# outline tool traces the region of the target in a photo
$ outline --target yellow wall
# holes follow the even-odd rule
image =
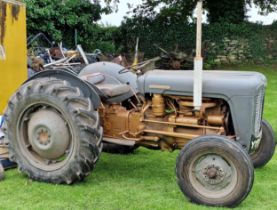
[[[10,96],[12,95],[27,78],[27,57],[26,34],[26,10],[25,6],[21,1],[9,0],[0,0],[0,21],[1,25],[0,30],[0,114],[2,114]]]

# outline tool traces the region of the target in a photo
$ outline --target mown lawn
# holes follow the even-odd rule
[[[13,209],[35,209],[39,210],[48,209],[52,210],[75,209],[110,209],[115,210],[128,209],[132,210],[139,209],[167,209],[165,210],[182,209],[202,210],[209,209],[221,209],[198,206],[190,203],[186,200],[176,184],[175,169],[175,162],[178,152],[171,153],[139,149],[135,154],[126,156],[103,154],[94,172],[83,182],[71,186],[46,184],[31,181],[15,170],[7,171],[5,181],[0,183],[0,209],[6,210]],[[268,209],[277,210],[277,154],[273,159],[266,167],[256,170],[255,175],[255,181],[253,189],[249,196],[237,209],[249,209],[253,210]],[[247,66],[239,68],[245,70],[256,70],[265,73],[269,81],[267,93],[265,113],[264,117],[270,121],[276,133],[277,131],[277,66],[271,65],[264,67],[251,67]]]

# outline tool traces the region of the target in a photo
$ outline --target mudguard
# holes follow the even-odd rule
[[[67,81],[73,86],[77,87],[81,89],[85,97],[86,97],[90,98],[94,105],[94,106],[96,109],[100,107],[101,103],[100,94],[101,94],[98,89],[91,84],[88,83],[84,81],[79,78],[74,74],[63,70],[46,70],[48,71],[43,71],[35,75],[24,82],[24,84],[30,81],[40,78],[51,77],[55,77],[55,78]]]

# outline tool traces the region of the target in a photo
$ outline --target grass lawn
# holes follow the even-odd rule
[[[60,185],[56,185],[34,182],[28,179],[16,170],[7,171],[5,181],[0,182],[0,209],[6,210],[13,209],[35,209],[39,210],[48,209],[52,210],[75,209],[110,209],[114,210],[127,209],[145,209],[149,210],[156,209],[167,209],[165,210],[182,209],[202,210],[209,209],[221,209],[194,205],[190,203],[186,200],[176,184],[175,167],[175,161],[179,151],[172,153],[139,149],[135,154],[126,156],[117,155],[103,154],[94,172],[83,182],[70,186]],[[262,209],[273,210],[277,209],[277,154],[266,167],[255,171],[255,182],[252,191],[248,197],[237,209],[245,209],[258,210]],[[255,67],[243,66],[239,68],[243,70],[256,70],[264,73],[269,80],[264,117],[271,123],[277,134],[277,66],[270,65],[265,67]]]

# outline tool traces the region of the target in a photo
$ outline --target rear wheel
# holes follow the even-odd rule
[[[5,114],[5,121],[4,130],[9,141],[9,145],[10,159],[18,164],[19,169],[31,178],[35,180],[58,184],[63,183],[69,184],[82,179],[87,176],[94,167],[99,157],[102,146],[102,129],[99,124],[99,116],[90,99],[83,96],[82,92],[79,88],[73,87],[66,81],[53,78],[41,78],[29,82],[25,84],[12,96]]]
[[[224,137],[218,136],[203,136],[191,141],[182,149],[177,161],[176,169],[177,173],[178,183],[182,191],[187,198],[193,202],[211,206],[217,206],[234,207],[241,203],[246,198],[252,187],[254,178],[254,171],[251,160],[247,153],[243,150],[241,146]]]
[[[259,146],[257,150],[252,154],[251,153],[251,158],[253,162],[254,167],[257,168],[265,166],[272,158],[274,154],[275,150],[276,143],[275,140],[275,136],[272,128],[270,124],[265,120],[263,120],[262,123],[262,138]]]
[[[115,144],[107,142],[103,142],[103,152],[114,154],[127,154],[134,153],[134,151],[139,147],[135,146],[128,146]]]

